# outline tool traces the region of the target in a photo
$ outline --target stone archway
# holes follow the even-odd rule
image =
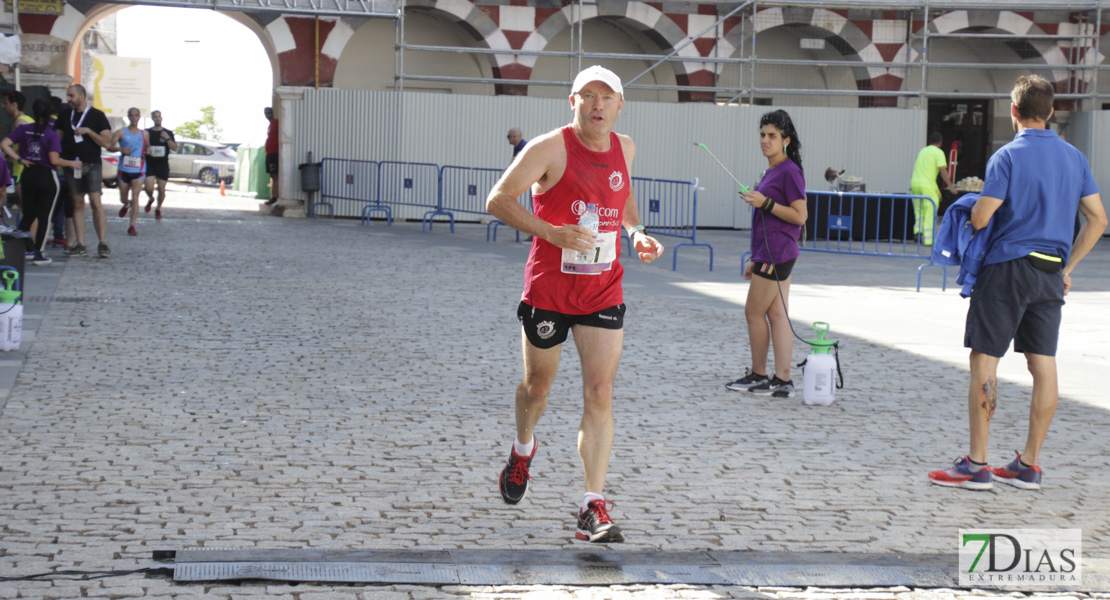
[[[806,26],[823,37],[827,43],[837,51],[852,72],[859,90],[899,90],[905,74],[897,74],[898,69],[879,67],[869,67],[854,63],[891,61],[898,55],[898,48],[891,48],[891,44],[875,43],[872,38],[871,21],[854,21],[839,12],[821,8],[791,8],[774,7],[761,10],[751,19],[728,19],[728,28],[720,43],[724,56],[733,56],[760,33],[780,27],[792,25]],[[896,105],[896,98],[874,97],[860,97],[860,105]]]
[[[315,85],[315,63],[318,55],[312,50],[318,20],[320,28],[320,86],[330,86],[334,75],[334,68],[342,48],[354,31],[343,19],[298,17],[265,13],[249,13],[229,11],[215,11],[244,26],[258,37],[270,61],[275,85]],[[128,5],[99,3],[82,13],[67,2],[61,15],[20,15],[20,22],[25,31],[32,34],[48,35],[68,43],[64,74],[79,81],[80,41],[85,32],[102,18],[128,7]]]
[[[711,56],[717,39],[710,37],[692,41],[691,36],[703,28],[697,18],[705,15],[667,14],[655,5],[643,2],[628,2],[617,0],[600,0],[596,6],[580,7],[581,14],[575,14],[572,5],[558,9],[548,9],[545,14],[536,8],[536,27],[520,44],[523,50],[545,50],[558,35],[577,24],[579,18],[585,21],[600,18],[615,19],[650,39],[660,47],[660,54],[667,54],[679,47],[677,56],[689,59],[670,63],[676,85],[713,86],[716,82],[716,76],[700,58]],[[713,101],[713,94],[709,92],[680,91],[677,98],[681,101]],[[529,78],[538,58],[533,56],[520,56],[518,62],[522,73]]]
[[[973,11],[959,10],[947,13],[934,19],[928,24],[930,33],[946,34],[959,32],[971,29],[984,32],[1000,32],[1013,34],[1018,36],[1031,35],[1041,35],[1049,33],[1026,16],[1010,11]],[[1066,92],[1072,76],[1070,69],[1071,62],[1060,42],[1051,40],[1022,38],[1001,42],[1008,46],[1023,62],[1028,63],[1031,70],[1041,71],[1056,89],[1057,93]],[[911,61],[919,61],[919,53],[913,51]]]

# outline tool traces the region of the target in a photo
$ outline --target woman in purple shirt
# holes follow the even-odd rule
[[[794,388],[790,373],[793,343],[793,332],[789,322],[787,308],[792,269],[799,254],[798,240],[807,217],[807,206],[801,156],[801,142],[790,116],[783,109],[764,114],[760,122],[760,146],[769,163],[755,190],[741,194],[745,201],[755,209],[752,226],[752,258],[743,275],[750,282],[745,308],[753,364],[744,377],[725,385],[729,389],[782,398],[793,397]],[[772,377],[768,377],[767,363],[768,351],[773,342],[775,370]]]
[[[50,125],[51,106],[48,100],[40,98],[34,101],[32,110],[35,122],[19,126],[0,142],[0,148],[8,156],[25,167],[21,178],[24,206],[19,228],[24,231],[30,231],[33,223],[37,223],[32,250],[34,254],[33,265],[46,265],[53,261],[42,253],[59,190],[56,167],[60,166],[81,169],[81,162],[60,159],[61,145],[55,129]],[[13,144],[19,144],[19,153],[13,149]]]

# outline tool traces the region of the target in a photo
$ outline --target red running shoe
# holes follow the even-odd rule
[[[137,232],[134,226],[132,224],[128,229],[128,234],[132,236],[137,236]]]
[[[124,203],[120,210],[119,211],[119,217],[123,218],[127,215],[129,207],[129,203]]]
[[[1020,462],[1021,457],[1020,453],[1016,453],[1017,455],[1013,462],[1004,467],[993,468],[993,476],[1001,482],[1023,489],[1034,490],[1039,490],[1041,487],[1042,471],[1038,466],[1027,467]]]
[[[975,490],[991,490],[993,486],[991,469],[988,465],[977,471],[971,469],[970,458],[966,456],[955,460],[953,466],[947,469],[930,472],[928,476],[931,483],[946,487],[952,487]]]

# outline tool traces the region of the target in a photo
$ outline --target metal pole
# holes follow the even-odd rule
[[[1099,144],[1096,138],[1096,123],[1101,117],[1101,112],[1098,103],[1098,77],[1099,69],[1096,62],[1090,86],[1090,92],[1091,98],[1089,111],[1091,115],[1088,134],[1090,155],[1088,159],[1091,165],[1097,165]],[[1093,53],[1093,61],[1097,61],[1100,49],[1100,39],[1097,34],[1101,32],[1102,0],[1100,0],[1096,9],[1096,21]]]
[[[749,104],[754,104],[756,63],[756,24],[755,22],[758,9],[757,0],[752,2],[751,27],[751,55],[749,56],[750,64],[749,95]]]
[[[398,60],[400,74],[396,84],[397,91],[395,100],[396,104],[394,110],[397,117],[394,124],[394,141],[392,145],[393,155],[396,160],[402,160],[400,149],[405,138],[403,134],[404,126],[404,107],[405,103],[403,98],[404,92],[404,56],[403,52],[405,20],[405,0],[400,0],[398,10],[398,16],[397,20],[398,28],[397,36],[401,43],[401,48]]]
[[[583,0],[579,0],[579,11],[577,23],[578,30],[577,43],[577,67],[575,74],[582,71],[583,40],[584,30]]]
[[[570,6],[570,43],[567,56],[568,60],[567,65],[567,80],[572,81],[575,75],[574,68],[574,55],[576,47],[576,26],[574,18],[575,12],[575,2],[572,0]]]
[[[22,46],[21,29],[19,22],[19,5],[18,0],[12,0],[13,26],[13,32],[19,39]],[[21,57],[19,62],[14,65],[14,86],[16,91],[21,91]]]
[[[920,91],[920,108],[927,110],[927,78],[926,74],[927,66],[927,56],[929,25],[929,1],[925,0],[922,24],[922,45],[920,59],[921,78]],[[911,18],[911,29],[912,27],[912,16]]]

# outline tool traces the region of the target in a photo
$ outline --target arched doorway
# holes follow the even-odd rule
[[[90,9],[73,30],[67,63],[68,76],[83,84],[96,103],[98,82],[87,60],[82,60],[81,43],[87,31],[110,14],[116,21],[114,47],[105,44],[101,51],[118,56],[150,60],[150,105],[142,108],[162,111],[166,126],[172,129],[182,122],[201,118],[201,107],[215,107],[215,117],[223,130],[222,140],[236,142],[258,141],[264,135],[266,122],[261,110],[272,103],[275,84],[278,80],[277,57],[271,38],[257,21],[245,14],[229,14],[197,9],[100,4]],[[120,117],[119,110],[107,111],[110,117]]]
[[[336,65],[334,87],[344,89],[379,90],[394,89],[395,61],[395,22],[381,19],[372,19],[359,26],[344,47]],[[467,30],[455,16],[430,7],[411,6],[405,10],[405,44],[446,46],[465,48],[487,48],[484,40],[473,31]],[[494,77],[488,55],[430,51],[404,51],[404,71],[407,75],[480,78],[487,79]],[[442,93],[493,95],[494,85],[478,83],[406,79],[403,86],[407,90]]]
[[[589,52],[658,55],[669,51],[622,18],[593,18],[582,22],[582,51]],[[537,59],[530,78],[539,81],[571,81],[577,72],[575,59],[570,58],[542,56]],[[582,68],[598,63],[611,70],[627,82],[651,66],[656,60],[646,58],[642,60],[590,59],[583,59]],[[676,81],[674,70],[670,63],[663,63],[637,80],[636,84],[676,86]],[[673,90],[645,90],[625,89],[625,98],[631,101],[651,101],[676,102],[678,93]],[[571,46],[571,31],[569,26],[553,36],[544,49],[552,51],[576,51]],[[565,99],[569,92],[569,87],[529,86],[528,96]]]

